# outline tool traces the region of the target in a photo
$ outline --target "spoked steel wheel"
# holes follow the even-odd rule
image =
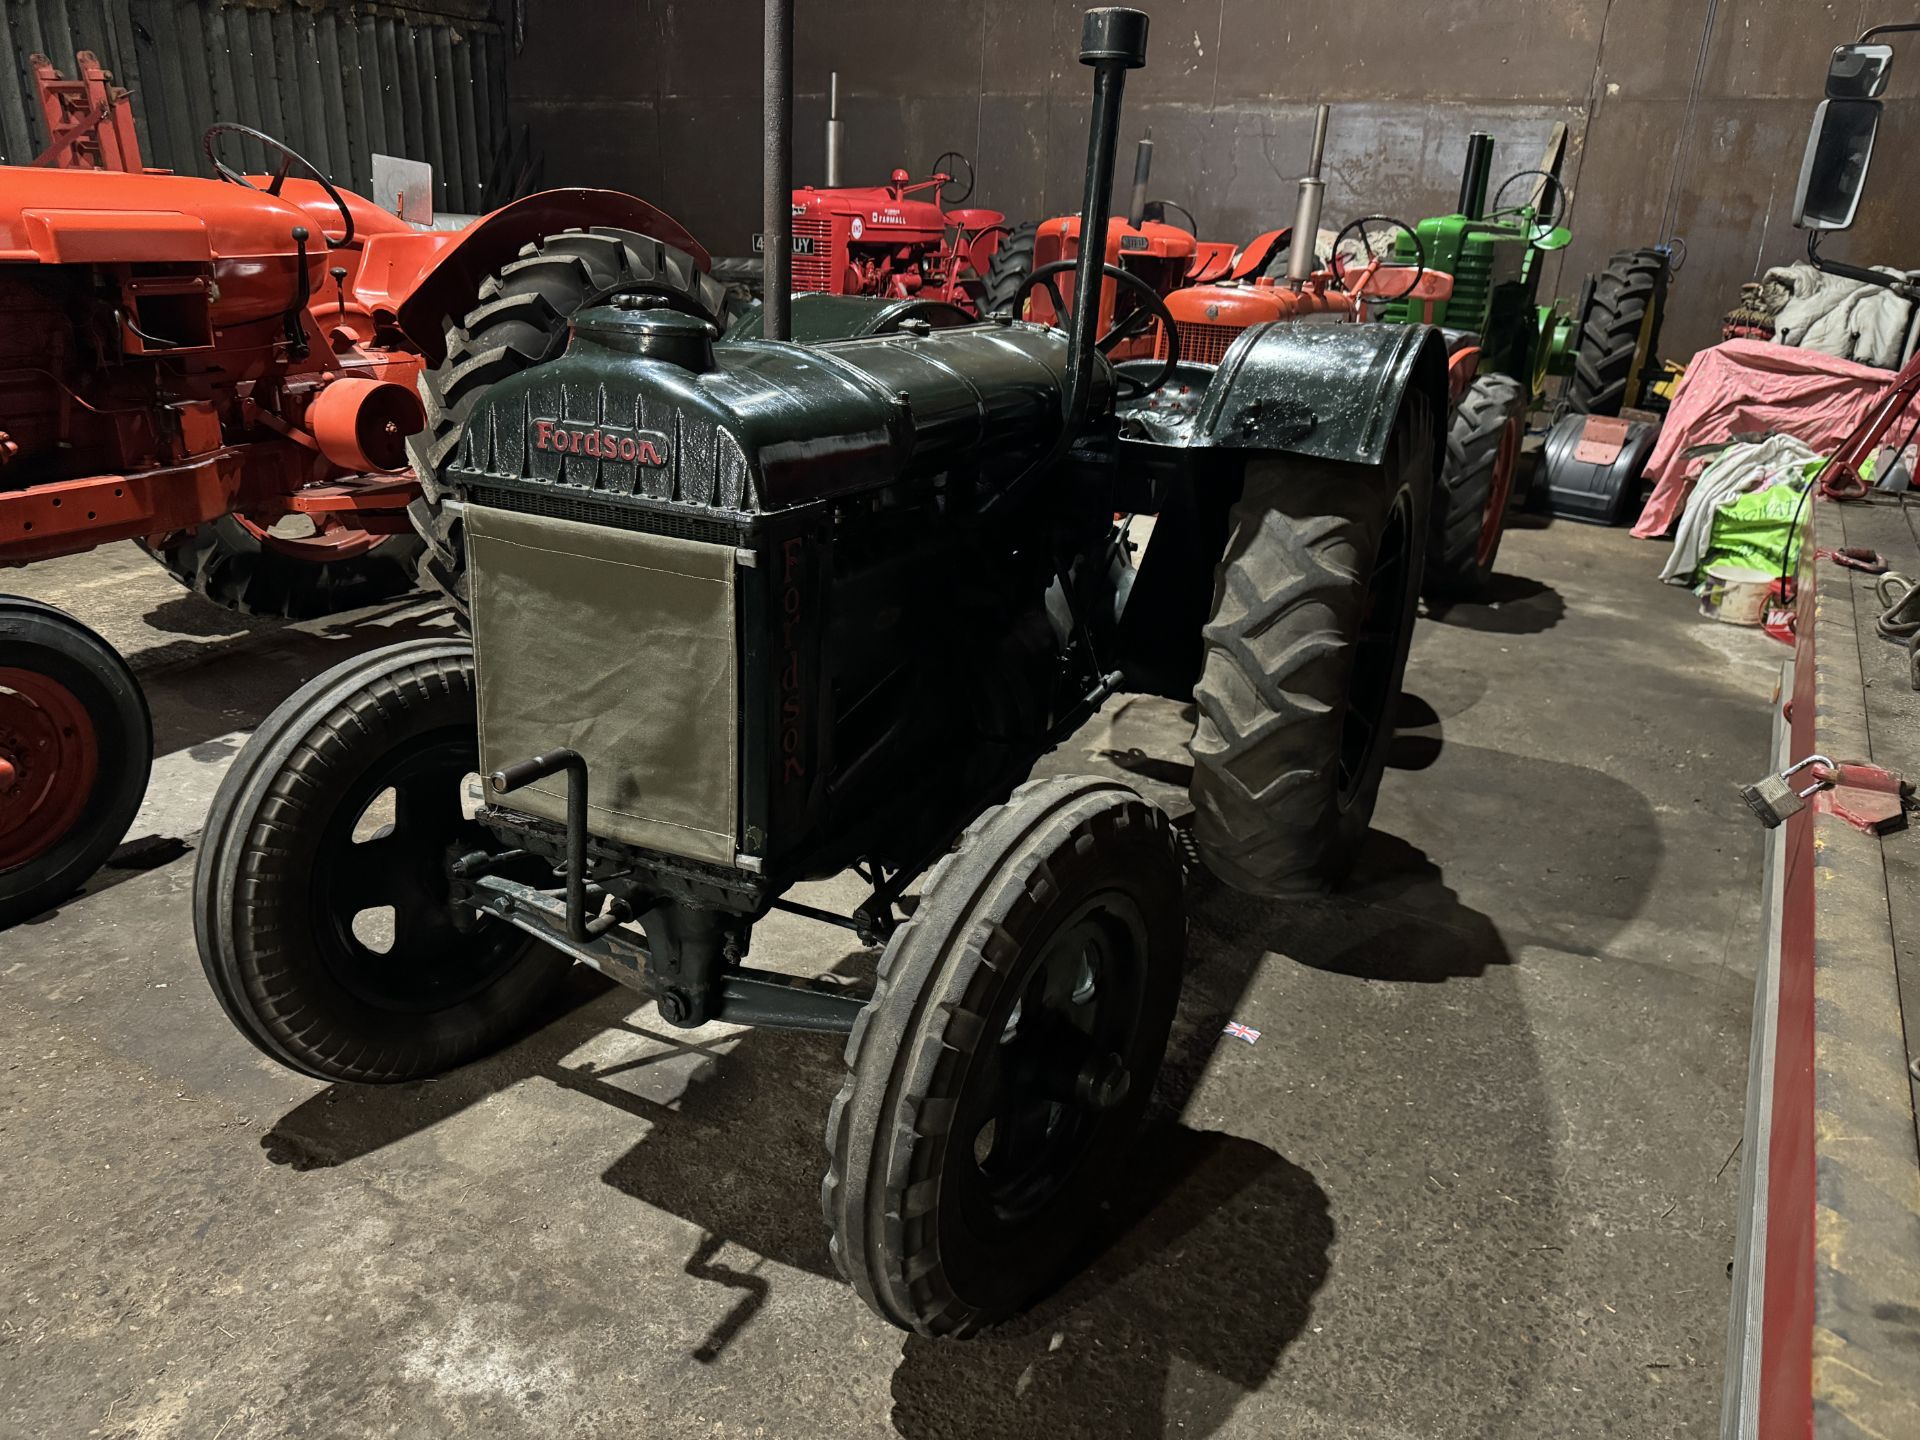
[[[849,1076],[830,1113],[823,1201],[836,1261],[877,1314],[924,1335],[965,1335],[1003,1318],[1043,1292],[1084,1252],[1094,1214],[1143,1112],[1163,1055],[1180,985],[1184,937],[1181,868],[1166,817],[1136,793],[1113,781],[1073,777],[1032,782],[979,820],[928,878],[920,906],[887,947],[876,992],[848,1043]]]
[[[55,608],[15,597],[0,597],[0,927],[28,917],[59,901],[83,884],[124,836],[142,801],[151,766],[151,725],[144,696],[123,659],[92,630]]]
[[[322,1078],[373,1083],[429,1076],[485,1052],[521,1025],[565,966],[528,936],[499,922],[480,919],[453,896],[452,861],[491,842],[484,829],[461,818],[460,785],[478,763],[472,656],[465,641],[436,639],[405,643],[350,660],[307,684],[261,725],[223,783],[210,812],[195,885],[196,929],[204,971],[234,1023],[263,1051],[293,1068]]]

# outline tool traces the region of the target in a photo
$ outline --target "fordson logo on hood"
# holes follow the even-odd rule
[[[649,467],[664,467],[667,462],[667,442],[663,433],[612,426],[585,426],[554,419],[535,419],[534,449],[640,464]]]

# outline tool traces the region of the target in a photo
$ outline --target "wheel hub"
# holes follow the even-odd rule
[[[0,870],[16,868],[48,852],[70,833],[85,811],[100,767],[97,733],[83,704],[64,684],[40,672],[0,666]]]

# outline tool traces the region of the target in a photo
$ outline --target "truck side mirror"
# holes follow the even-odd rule
[[[1877,99],[1828,98],[1818,105],[1802,162],[1793,207],[1793,225],[1812,230],[1838,230],[1850,227],[1863,189],[1882,107]]]
[[[1891,45],[1854,43],[1836,47],[1831,58],[1824,92],[1828,99],[1843,100],[1877,99],[1885,92],[1893,56]]]

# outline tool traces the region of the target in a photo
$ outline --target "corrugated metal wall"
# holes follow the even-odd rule
[[[372,154],[381,153],[430,162],[435,170],[437,210],[482,211],[496,204],[511,181],[502,174],[506,149],[505,38],[487,0],[442,0],[437,4],[285,3],[238,0],[4,0],[12,62],[0,76],[0,161],[27,163],[48,143],[26,63],[30,53],[43,53],[70,76],[76,50],[93,50],[133,96],[145,163],[191,173],[211,173],[201,149],[201,134],[214,121],[242,122],[280,138],[342,186],[370,195]],[[229,139],[221,151],[229,163],[261,164]]]

